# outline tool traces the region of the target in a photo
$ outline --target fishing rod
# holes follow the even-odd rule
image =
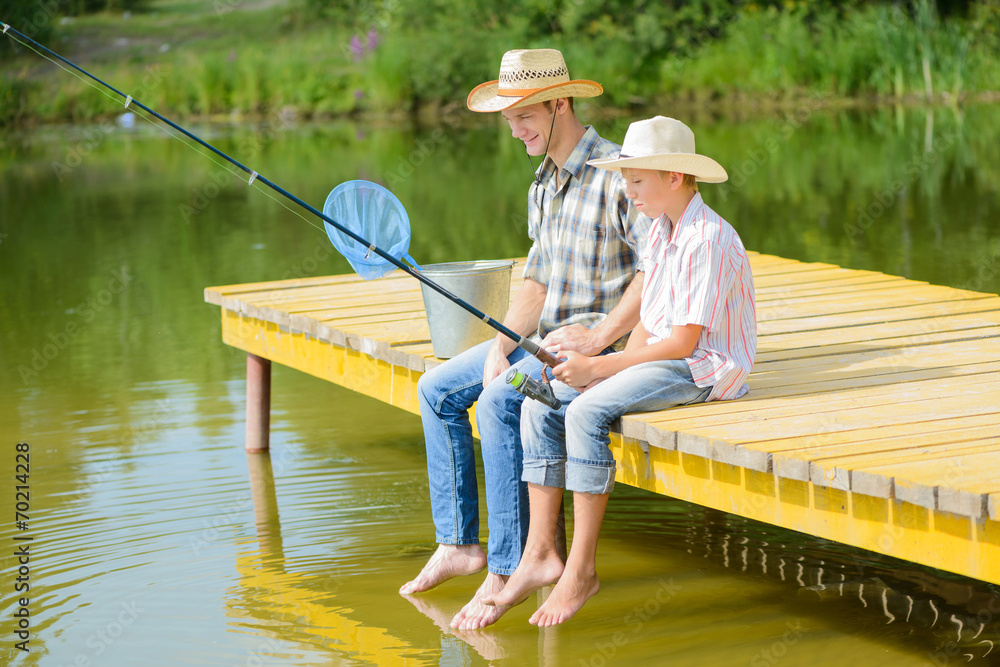
[[[132,97],[122,92],[65,58],[5,23],[0,22],[5,35],[15,35],[44,51],[125,99],[124,105],[126,109],[133,105],[145,111],[237,167],[249,175],[248,186],[258,181],[315,215],[355,241],[362,244],[397,268],[407,273],[465,310],[514,342],[521,348],[548,366],[553,368],[562,362],[537,344],[512,330],[443,287],[428,278],[304,201],[167,118]],[[539,389],[530,385],[534,382],[530,377],[524,376],[528,382],[523,384],[518,377],[518,385],[512,385],[520,392],[552,405],[546,399],[551,396],[551,391],[547,385],[548,380],[543,369],[542,379],[547,384]],[[541,392],[541,397],[532,396],[525,391]]]

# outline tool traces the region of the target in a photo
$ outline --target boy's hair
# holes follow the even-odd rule
[[[699,191],[696,178],[693,174],[682,174],[683,179],[682,181],[682,185],[697,192]],[[622,166],[621,171],[623,177],[628,178],[629,174],[633,169]],[[668,172],[656,170],[658,175],[662,181],[663,174]]]

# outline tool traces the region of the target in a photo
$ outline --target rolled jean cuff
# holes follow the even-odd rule
[[[594,494],[610,494],[613,489],[615,482],[616,461],[612,460],[589,460],[569,458],[566,463],[565,488],[570,491]]]
[[[566,476],[566,461],[563,457],[559,459],[529,458],[523,458],[522,481],[542,486],[550,487],[565,488]]]
[[[458,539],[451,537],[443,537],[436,534],[435,539],[438,544],[454,546],[474,545],[481,543],[478,537],[463,539]]]

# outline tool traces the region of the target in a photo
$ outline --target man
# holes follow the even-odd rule
[[[583,126],[574,113],[572,98],[597,96],[604,91],[597,82],[570,79],[561,53],[551,49],[508,51],[502,58],[499,80],[481,84],[471,92],[466,103],[473,112],[500,112],[530,156],[545,156],[529,191],[529,235],[533,240],[524,271],[524,285],[511,304],[503,324],[521,335],[536,334],[548,343],[593,356],[610,347],[638,321],[639,289],[625,290],[636,274],[640,239],[645,238],[648,227],[629,206],[617,175],[587,166],[587,160],[614,158],[621,147],[599,137],[593,128]],[[462,629],[480,628],[495,622],[505,609],[483,604],[484,599],[499,592],[518,564],[527,534],[528,506],[526,487],[521,480],[520,408],[525,397],[504,382],[503,376],[510,366],[539,379],[542,364],[500,334],[494,340],[478,345],[425,374],[417,383],[426,443],[432,508],[439,547],[418,576],[400,588],[402,595],[425,591],[454,576],[473,574],[488,566],[487,577],[473,598],[452,621],[452,627]],[[488,559],[479,544],[478,490],[469,409],[477,401],[477,418],[483,456],[489,527]]]

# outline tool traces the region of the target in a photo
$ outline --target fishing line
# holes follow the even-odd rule
[[[129,95],[126,99],[126,108],[158,131],[178,141],[199,155],[204,157],[228,172],[235,178],[242,180],[238,172],[234,171],[226,162],[219,161],[211,154],[199,149],[196,145],[184,140],[181,135],[171,132],[169,128],[156,123],[145,114],[132,109],[130,103],[133,101]],[[61,69],[114,102],[118,103],[117,99],[73,70],[35,48],[32,44],[24,42],[11,34],[12,39]],[[323,227],[306,217],[300,212],[292,208],[266,190],[256,185],[254,189],[266,196],[311,226],[321,231],[325,231]]]
[[[20,32],[4,22],[0,22],[3,27],[2,35],[21,37],[16,42],[21,43],[25,40],[118,95],[125,100],[125,107],[129,108],[134,105],[171,127],[249,175],[247,185],[252,186],[256,182],[263,184],[320,218],[340,232],[362,244],[397,268],[418,280],[462,308],[514,342],[520,347],[550,367],[554,367],[560,363],[556,357],[532,341],[510,329],[391,255],[325,214],[266,178],[157,112],[107,83],[65,58]],[[214,157],[204,155],[214,162]],[[36,53],[43,55],[33,48]]]

